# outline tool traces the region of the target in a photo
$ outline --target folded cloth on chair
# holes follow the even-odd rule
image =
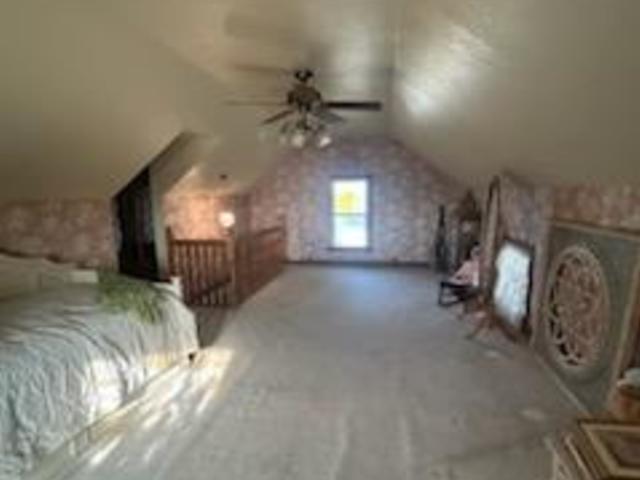
[[[438,304],[442,306],[448,306],[463,302],[475,297],[478,293],[480,289],[476,286],[471,284],[464,284],[450,280],[445,280],[440,283],[440,286],[438,300]]]

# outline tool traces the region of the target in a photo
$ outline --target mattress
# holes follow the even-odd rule
[[[0,480],[18,479],[35,467],[42,458],[64,445],[67,441],[87,427],[125,404],[138,389],[164,370],[198,349],[194,315],[168,287],[161,309],[161,318],[155,323],[144,322],[135,311],[117,312],[104,308],[99,299],[98,287],[94,285],[69,285],[21,296],[0,302]]]

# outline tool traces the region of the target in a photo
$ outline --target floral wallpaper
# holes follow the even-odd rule
[[[163,201],[163,211],[166,226],[170,228],[176,238],[185,239],[205,239],[220,238],[224,233],[217,220],[218,213],[228,208],[224,198],[204,192],[194,193],[168,194]]]
[[[580,185],[567,187],[558,187],[554,189],[553,198],[553,211],[555,219],[582,223],[607,228],[626,230],[636,232],[640,231],[640,187],[627,185],[610,187]]]
[[[113,268],[117,263],[116,243],[111,205],[107,200],[58,200],[12,203],[0,206],[0,250],[21,255],[48,258],[55,261],[70,262],[85,267]]]
[[[377,137],[366,137],[358,139],[344,140],[324,150],[289,151],[249,192],[252,229],[265,228],[285,222],[288,230],[288,257],[295,261],[334,261],[339,260],[414,263],[432,263],[439,205],[445,205],[451,211],[464,192],[458,185],[434,170],[427,161],[412,154],[396,142]],[[343,176],[365,176],[371,179],[372,249],[359,251],[337,251],[331,249],[331,218],[330,187],[332,178]]]
[[[543,292],[547,253],[547,240],[549,232],[549,222],[551,214],[551,203],[549,189],[529,183],[509,173],[504,173],[496,177],[499,183],[500,201],[499,233],[511,239],[525,244],[533,248],[534,253],[533,280],[531,297],[529,325],[535,337],[539,314],[539,307]],[[485,251],[484,255],[489,257],[483,264],[483,278],[487,278],[488,273],[486,269],[493,265],[497,251],[491,252]],[[488,185],[482,195],[484,218],[487,218],[486,206],[488,191]]]
[[[535,246],[539,246],[540,240],[546,238],[551,207],[548,189],[530,184],[511,175],[502,175],[501,180],[501,207],[507,235],[511,238]]]
[[[243,195],[219,195],[214,192],[199,191],[195,192],[182,191],[178,193],[168,193],[163,200],[163,211],[165,226],[171,228],[174,238],[185,239],[214,239],[223,237],[225,233],[218,220],[219,213],[223,211],[232,211],[236,217],[236,224],[234,228],[235,232],[244,232],[248,227],[248,212],[247,197]]]

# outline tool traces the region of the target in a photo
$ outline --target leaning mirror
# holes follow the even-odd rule
[[[496,274],[493,292],[493,302],[496,314],[501,319],[511,328],[519,331],[523,330],[529,311],[529,301],[532,279],[533,249],[508,240],[501,245],[496,258]]]

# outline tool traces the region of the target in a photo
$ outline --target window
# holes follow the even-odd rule
[[[370,233],[369,180],[365,178],[352,178],[348,179],[335,179],[332,183],[332,207],[333,241],[333,248],[356,249],[364,249],[369,247]]]

